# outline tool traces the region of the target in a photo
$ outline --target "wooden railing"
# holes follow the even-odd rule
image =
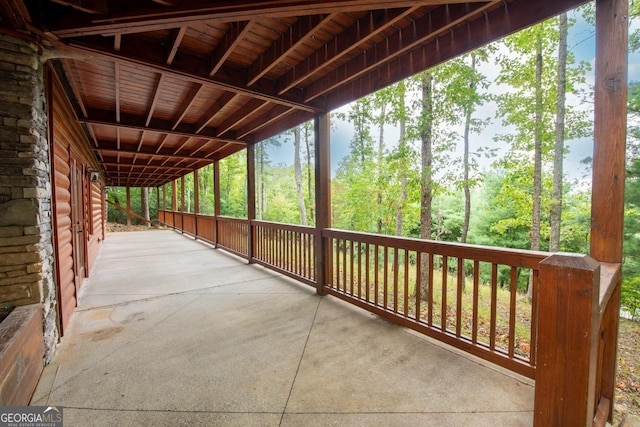
[[[401,324],[534,379],[535,351],[536,333],[536,292],[539,282],[538,264],[549,254],[537,252],[490,248],[350,232],[330,229],[322,231],[332,254],[327,280],[327,291],[332,294]],[[527,297],[526,288],[531,283],[533,300]]]
[[[325,283],[321,290],[379,315],[535,380],[534,425],[604,425],[612,413],[621,277],[619,264],[600,263],[585,255],[554,254],[394,237],[329,229],[322,230],[324,253],[318,255],[319,235],[315,228],[230,218],[162,211],[158,216],[165,224],[305,283],[316,286],[318,257],[323,255]]]
[[[315,270],[315,229],[312,227],[298,226],[261,221],[252,221],[254,244],[253,260],[257,263],[273,269],[307,284],[315,286],[316,277]]]
[[[232,218],[220,216],[216,218],[217,222],[217,240],[216,244],[237,255],[245,258],[249,258],[248,242],[249,230],[249,221],[245,219]]]

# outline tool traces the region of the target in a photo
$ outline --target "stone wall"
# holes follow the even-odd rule
[[[44,334],[46,358],[50,359],[58,341],[57,312],[55,290],[52,234],[50,166],[44,76],[44,69],[37,46],[32,42],[0,34],[0,304],[19,305],[41,303],[44,311]]]

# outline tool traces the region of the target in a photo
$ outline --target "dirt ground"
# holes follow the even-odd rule
[[[621,318],[619,331],[618,354],[618,360],[615,401],[615,417],[618,421],[626,414],[631,414],[636,416],[640,416],[640,322],[635,322]]]

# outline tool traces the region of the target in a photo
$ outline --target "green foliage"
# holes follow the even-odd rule
[[[241,151],[225,158],[219,162],[220,166],[220,189],[221,215],[238,218],[247,218],[247,184],[246,151]]]
[[[107,187],[107,199],[126,208],[126,187]],[[122,224],[126,224],[126,213],[123,211],[111,206],[107,206],[107,221]],[[131,206],[131,210],[135,213],[142,216],[141,195],[141,188],[131,188],[130,192]],[[149,211],[151,220],[157,220],[157,194],[155,188],[149,188]],[[132,225],[145,224],[147,223],[132,216]],[[161,191],[159,196],[162,197]]]

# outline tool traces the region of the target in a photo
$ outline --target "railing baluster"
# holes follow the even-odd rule
[[[508,351],[509,357],[514,357],[515,341],[516,311],[516,304],[517,282],[517,267],[511,267],[510,284],[510,305],[509,328],[509,332],[508,343],[509,347]]]
[[[393,274],[393,306],[394,312],[398,313],[399,309],[398,304],[398,294],[399,288],[398,290],[399,270],[399,255],[398,248],[394,246],[394,251]]]
[[[384,267],[383,272],[384,276],[383,281],[383,307],[388,310],[388,247],[384,246],[382,246],[384,253]]]
[[[379,248],[377,244],[376,244],[374,250],[375,248],[375,257],[374,262],[375,260],[374,269],[374,302],[376,306],[378,306],[379,300]]]
[[[365,256],[365,278],[366,276],[365,283],[365,299],[366,301],[370,301],[370,247],[369,243],[365,243],[365,251],[366,249]]]
[[[531,366],[534,366],[536,361],[537,347],[537,328],[533,326],[538,324],[538,301],[539,279],[539,270],[533,270],[533,283],[531,307],[531,319],[530,336],[529,349],[530,347],[529,356],[529,362]]]
[[[350,290],[349,292],[352,296],[354,293],[354,279],[355,281],[354,272],[354,244],[353,240],[350,240],[349,248],[350,268],[350,284],[349,288]]]
[[[416,271],[415,292],[415,303],[416,307],[415,312],[415,316],[416,322],[420,322],[421,320],[420,306],[421,302],[421,298],[422,262],[422,252],[418,250],[416,253]]]
[[[434,253],[429,253],[429,265],[428,272],[429,270],[428,283],[428,324],[433,327],[433,319],[434,289],[433,291],[434,283]]]
[[[441,307],[441,329],[443,332],[446,331],[447,325],[447,290],[448,268],[448,256],[442,256],[442,284]]]
[[[472,343],[477,344],[478,324],[478,317],[479,289],[479,261],[475,260],[474,262],[473,281],[473,287],[474,285],[473,294],[473,308],[472,339]]]
[[[461,336],[462,319],[462,302],[464,283],[463,281],[464,277],[464,270],[463,265],[464,261],[462,258],[458,258],[457,265],[457,286],[456,325],[456,336],[459,337]]]
[[[497,289],[498,283],[497,279],[498,267],[496,263],[492,263],[491,282],[491,309],[490,332],[490,349],[495,350],[496,327],[497,321]]]
[[[409,300],[409,251],[406,249],[404,249],[404,316],[408,318]]]
[[[358,256],[357,265],[357,295],[358,299],[362,299],[362,245],[359,241],[357,244],[357,252]]]

